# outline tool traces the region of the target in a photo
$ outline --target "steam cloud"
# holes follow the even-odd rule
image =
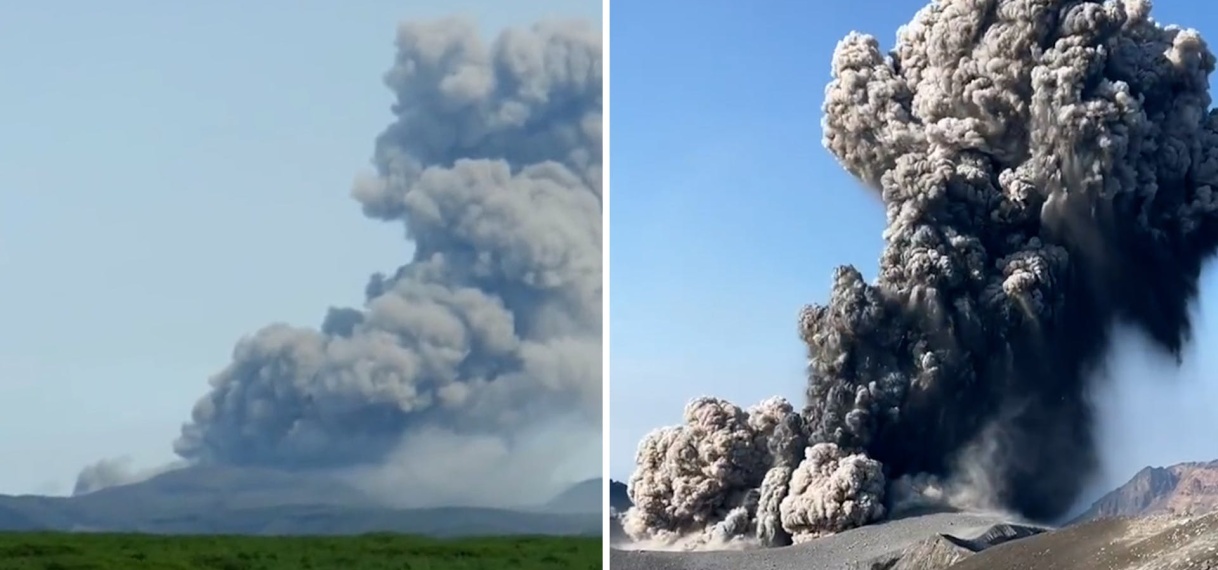
[[[1132,326],[1177,360],[1190,337],[1189,304],[1196,298],[1201,265],[1218,247],[1215,184],[1218,180],[1218,114],[1209,110],[1208,79],[1216,60],[1196,31],[1157,25],[1147,0],[939,0],[926,7],[898,35],[897,47],[885,56],[874,37],[852,33],[837,45],[824,107],[824,144],[847,170],[879,194],[887,211],[886,243],[876,281],[868,285],[855,267],[837,268],[829,301],[801,311],[798,330],[809,351],[807,406],[801,411],[778,399],[747,411],[716,398],[697,399],[687,407],[683,426],[654,431],[640,445],[630,490],[635,506],[624,515],[623,526],[635,540],[700,543],[743,541],[778,546],[869,523],[912,494],[950,502],[968,488],[987,504],[1042,521],[1061,516],[1097,469],[1097,455],[1089,390],[1105,377],[1102,369],[1114,325]]]
[[[473,23],[459,18],[426,24],[407,23],[398,28],[396,61],[384,81],[395,94],[394,121],[376,140],[375,175],[358,180],[351,192],[369,218],[403,224],[414,248],[410,261],[391,274],[371,277],[363,308],[331,308],[319,329],[273,324],[238,342],[230,365],[211,379],[211,391],[198,402],[173,447],[185,461],[293,469],[355,469],[382,463],[398,453],[407,434],[442,433],[451,445],[464,435],[484,446],[487,435],[510,437],[549,419],[577,417],[589,430],[601,428],[602,189],[602,47],[600,29],[578,22],[548,22],[503,32],[488,47]],[[408,449],[427,449],[416,437]]]

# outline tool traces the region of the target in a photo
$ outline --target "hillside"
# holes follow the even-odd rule
[[[1182,463],[1167,467],[1147,467],[1138,472],[1131,480],[1103,496],[1086,511],[1073,520],[1071,524],[1111,517],[1138,517],[1152,515],[1176,515],[1203,514],[1218,511],[1218,460],[1214,461]]]
[[[173,534],[336,535],[385,531],[437,536],[548,534],[555,535],[599,535],[602,527],[601,494],[591,498],[586,491],[568,490],[555,499],[562,508],[543,505],[533,509],[514,510],[464,507],[401,509],[380,506],[369,497],[336,480],[286,472],[246,469],[194,467],[166,473],[140,483],[110,488],[85,495],[70,497],[0,496],[0,531],[37,531],[44,530]]]
[[[1135,570],[1191,568],[1200,570],[1218,568],[1218,512],[1198,517],[1147,516],[1139,519],[1117,518],[1104,518],[996,546],[950,565],[947,570]]]

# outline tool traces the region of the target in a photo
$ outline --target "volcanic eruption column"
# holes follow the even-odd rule
[[[212,390],[198,402],[174,449],[192,462],[297,469],[338,469],[381,462],[415,428],[442,428],[456,433],[507,434],[561,414],[577,414],[589,427],[599,429],[601,417],[602,52],[599,27],[561,21],[505,31],[488,47],[472,22],[455,19],[399,27],[397,60],[384,81],[394,92],[396,121],[377,139],[374,175],[358,182],[352,192],[369,218],[404,224],[415,249],[409,262],[390,276],[377,275],[368,283],[366,307],[332,309],[320,329],[272,325],[239,342],[233,362],[211,380]]]
[[[876,281],[868,285],[855,267],[837,268],[828,304],[803,308],[798,331],[808,350],[807,406],[801,411],[779,398],[747,410],[717,398],[700,398],[687,405],[684,425],[655,431],[641,442],[629,490],[635,505],[622,519],[626,532],[637,539],[747,540],[777,546],[863,525],[884,517],[896,491],[961,478],[961,458],[984,445],[987,467],[970,484],[983,489],[990,506],[1010,509],[1035,520],[1061,516],[1098,466],[1087,390],[1103,377],[1102,365],[1114,324],[1133,326],[1177,359],[1190,334],[1189,305],[1196,298],[1201,264],[1218,246],[1214,184],[1218,179],[1218,115],[1209,110],[1208,79],[1216,60],[1196,31],[1157,25],[1146,0],[942,0],[925,7],[898,34],[897,48],[884,55],[874,37],[853,33],[837,44],[824,106],[824,144],[847,170],[878,193],[887,211],[886,243]]]

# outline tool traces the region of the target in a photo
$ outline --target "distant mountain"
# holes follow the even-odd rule
[[[615,480],[610,480],[609,497],[609,505],[611,509],[620,512],[627,510],[633,505],[628,492],[628,488],[626,484]]]
[[[137,532],[171,534],[355,534],[383,531],[438,536],[501,534],[599,535],[602,527],[599,495],[593,503],[597,509],[592,512],[550,512],[458,507],[403,509],[380,506],[368,496],[339,481],[319,476],[255,469],[192,467],[162,474],[140,483],[109,488],[74,497],[0,496],[0,531],[48,530]],[[571,490],[558,496],[578,496],[580,492]]]
[[[564,491],[545,504],[543,511],[557,513],[593,513],[599,515],[605,510],[602,506],[604,483],[603,478],[593,478],[578,483]]]
[[[633,505],[628,492],[628,486],[624,483],[610,479],[609,486],[609,512],[610,516],[609,527],[609,537],[610,543],[615,545],[629,542],[629,538],[624,531],[619,515],[623,513]]]
[[[269,469],[204,466],[197,466],[165,472],[139,483],[106,488],[73,498],[83,505],[108,507],[119,504],[141,504],[175,509],[226,506],[246,508],[292,504],[360,506],[370,507],[379,505],[371,497],[347,484],[331,477]]]
[[[1130,481],[1105,495],[1071,523],[1114,517],[1136,517],[1150,515],[1195,515],[1218,512],[1218,461],[1183,463],[1167,467],[1147,467],[1138,472]]]

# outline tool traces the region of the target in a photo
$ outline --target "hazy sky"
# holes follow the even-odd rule
[[[702,394],[719,395],[748,406],[775,393],[802,402],[804,350],[796,335],[796,315],[802,304],[826,300],[834,266],[851,262],[873,277],[882,245],[883,214],[878,201],[859,187],[821,146],[820,111],[833,47],[851,28],[874,34],[889,48],[898,29],[924,4],[921,0],[855,0],[850,2],[675,0],[662,3],[617,2],[612,14],[611,386],[610,473],[616,480],[629,477],[638,440],[653,427],[678,423],[685,402]],[[1120,363],[1123,377],[1173,376],[1151,390],[1145,384],[1120,392],[1121,413],[1112,415],[1125,438],[1103,444],[1110,458],[1108,481],[1124,480],[1142,465],[1200,458],[1217,459],[1218,373],[1200,374],[1195,358],[1181,374],[1134,353],[1129,343]],[[1154,11],[1159,20],[1184,23],[1218,39],[1218,5],[1192,1],[1159,3]],[[1201,329],[1197,345],[1209,349],[1218,338]],[[1218,314],[1209,309],[1203,319],[1218,331]],[[1210,300],[1218,293],[1218,278],[1205,283]],[[1189,389],[1163,390],[1168,383]]]
[[[104,3],[54,1],[11,3],[0,21],[0,68],[6,71],[0,100],[0,313],[9,327],[0,330],[0,463],[0,493],[67,492],[81,466],[102,458],[129,455],[141,466],[173,459],[170,446],[210,376],[227,364],[235,341],[273,321],[318,325],[328,306],[359,304],[369,273],[397,268],[410,252],[401,227],[369,221],[347,194],[354,176],[369,165],[374,139],[390,121],[391,93],[380,83],[394,56],[394,30],[399,21],[462,13],[477,17],[488,33],[555,14],[601,20],[599,0],[292,1],[176,3],[117,0]]]

